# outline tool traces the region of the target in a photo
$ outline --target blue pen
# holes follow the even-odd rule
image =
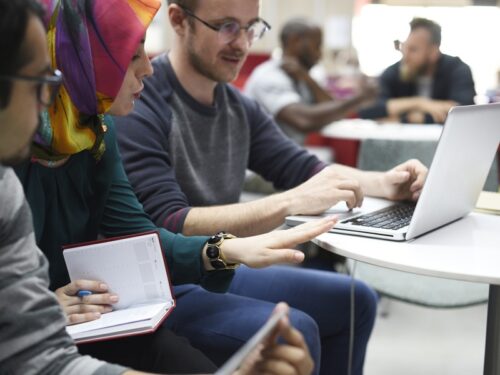
[[[91,295],[92,293],[91,291],[87,290],[80,290],[77,292],[77,296],[81,298],[87,296]]]

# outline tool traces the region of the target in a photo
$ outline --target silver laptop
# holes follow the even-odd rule
[[[459,219],[471,212],[483,187],[497,150],[500,139],[500,103],[494,104],[453,107],[449,113],[422,192],[417,204],[405,203],[396,203],[379,210],[368,212],[361,210],[348,214],[344,212],[339,223],[330,232],[402,241],[411,239]],[[286,225],[293,226],[319,218],[312,216],[299,216],[286,217]],[[323,216],[332,213],[327,211]]]

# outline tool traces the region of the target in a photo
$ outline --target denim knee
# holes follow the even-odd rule
[[[376,315],[378,300],[378,295],[373,289],[363,282],[359,281],[356,281],[355,288],[355,309],[357,321],[362,324],[371,331],[372,327],[373,327]]]
[[[319,369],[320,359],[321,361],[321,341],[319,329],[318,325],[314,319],[303,311],[297,309],[291,308],[289,316],[291,324],[298,330],[302,333],[309,349],[311,355],[315,364],[315,373],[317,373],[317,369]]]

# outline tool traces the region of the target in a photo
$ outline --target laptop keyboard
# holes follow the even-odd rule
[[[383,209],[342,221],[342,223],[351,223],[352,225],[356,225],[370,227],[385,229],[397,230],[406,226],[410,223],[414,211],[415,205],[413,204],[399,204],[390,206]]]

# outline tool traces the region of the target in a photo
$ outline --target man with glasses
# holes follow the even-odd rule
[[[2,112],[0,116],[0,123],[5,124],[2,128],[2,148],[0,148],[0,161],[7,166],[12,166],[26,159],[30,153],[31,140],[37,128],[40,111],[52,103],[62,83],[62,76],[60,70],[52,71],[48,64],[32,74],[23,74],[15,72],[24,61],[8,64],[10,60],[2,59],[1,63],[5,74],[0,74],[0,108]],[[32,111],[26,111],[25,108],[31,108],[23,94],[30,93],[29,98],[36,101]],[[26,68],[20,71],[30,70]],[[33,113],[39,113],[36,117]]]
[[[66,320],[54,295],[48,290],[48,262],[35,243],[30,211],[20,184],[11,167],[29,157],[32,138],[38,126],[40,113],[54,98],[62,81],[60,73],[51,71],[40,7],[34,0],[0,0],[0,50],[6,52],[0,60],[0,328],[0,374],[124,374],[124,368],[79,355],[73,341],[65,332]]]
[[[346,201],[350,208],[360,206],[364,193],[394,198],[417,198],[427,169],[414,160],[386,173],[368,173],[337,165],[327,166],[286,137],[257,103],[243,96],[228,83],[237,76],[252,45],[270,26],[259,17],[260,0],[170,0],[168,10],[169,19],[175,33],[173,49],[153,62],[155,75],[145,81],[145,90],[132,115],[115,119],[121,150],[131,182],[139,198],[158,225],[188,235],[227,231],[237,235],[260,234],[282,225],[286,215],[296,213],[311,214],[320,213],[339,201]],[[262,322],[271,309],[271,301],[284,300],[291,306],[291,321],[304,335],[316,364],[315,374],[345,374],[349,366],[350,301],[351,279],[331,272],[312,271],[293,267],[272,267],[258,271],[241,267],[236,270],[229,292],[224,295],[209,293],[193,285],[176,287],[177,307],[166,322],[176,333],[187,336],[193,344],[218,363],[238,348]],[[354,328],[353,374],[361,374],[367,344],[375,318],[376,298],[372,290],[356,280],[353,292],[355,297]],[[291,190],[252,202],[238,203],[247,167],[273,181],[278,188]]]
[[[264,20],[259,18],[245,26],[241,26],[239,23],[232,21],[225,22],[217,25],[213,25],[196,16],[191,10],[179,2],[179,7],[189,16],[204,24],[204,25],[218,33],[219,39],[222,44],[226,44],[231,43],[240,32],[240,30],[244,30],[247,34],[247,38],[253,42],[259,40],[264,35],[267,30],[270,30],[271,26]]]
[[[473,104],[474,97],[476,93],[470,67],[459,58],[440,53],[441,27],[433,21],[422,18],[414,18],[410,23],[410,34],[404,43],[394,41],[394,47],[402,53],[402,59],[385,70],[379,79],[379,96],[375,105],[361,110],[358,115],[363,118],[391,118],[404,123],[444,123],[448,112],[452,106]]]

